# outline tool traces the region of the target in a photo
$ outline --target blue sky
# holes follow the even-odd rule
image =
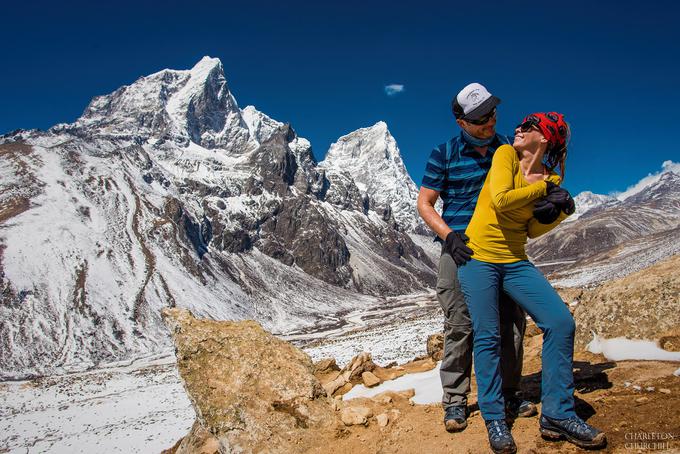
[[[480,81],[504,101],[499,110],[499,132],[508,132],[528,112],[551,110],[563,111],[572,125],[573,134],[565,184],[574,194],[586,189],[602,193],[624,189],[648,174],[659,171],[664,160],[678,161],[676,106],[680,97],[680,56],[679,7],[672,1],[620,2],[471,2],[292,2],[170,2],[24,2],[5,3],[0,38],[2,61],[0,73],[0,134],[18,128],[47,128],[57,123],[75,121],[93,96],[108,93],[140,77],[165,68],[188,69],[205,55],[221,58],[231,90],[242,107],[251,104],[279,121],[290,122],[300,135],[309,139],[319,160],[337,137],[384,119],[397,140],[409,172],[419,185],[430,149],[458,131],[450,111],[450,98],[468,82]],[[385,86],[402,85],[402,90],[388,97]]]

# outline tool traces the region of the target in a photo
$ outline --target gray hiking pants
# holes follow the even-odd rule
[[[440,370],[443,393],[442,404],[444,408],[454,405],[467,405],[467,396],[470,391],[470,381],[472,366],[472,351],[473,339],[471,319],[457,277],[457,266],[450,255],[442,253],[439,264],[437,287],[437,297],[444,314],[444,354]],[[518,391],[521,377],[523,354],[523,339],[526,326],[525,313],[511,298],[501,291],[499,297],[499,304],[501,328],[501,368],[503,384],[503,394],[508,395]]]

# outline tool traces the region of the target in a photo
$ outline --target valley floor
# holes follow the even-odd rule
[[[194,412],[180,381],[174,355],[151,361],[144,361],[126,366],[23,382],[8,382],[0,384],[0,453],[157,453],[171,445],[188,431],[194,420]]]
[[[169,448],[188,433],[194,421],[194,413],[178,375],[173,354],[128,365],[25,382],[0,383],[0,453],[63,453],[92,452],[158,453]],[[576,396],[579,414],[608,432],[610,444],[606,452],[680,452],[680,377],[673,375],[678,363],[633,361],[614,362],[590,353],[577,353],[575,359]],[[441,331],[441,314],[433,293],[387,300],[382,306],[340,316],[322,331],[290,333],[284,337],[301,347],[315,360],[331,356],[342,366],[361,351],[370,351],[378,364],[403,363],[425,354],[425,341],[428,335]],[[411,405],[406,401],[395,401],[392,405],[401,415],[386,427],[379,427],[372,419],[368,426],[350,426],[340,433],[328,432],[328,438],[309,448],[311,452],[324,452],[330,442],[336,452],[372,453],[455,452],[488,452],[486,437],[479,411],[473,411],[469,427],[464,433],[448,434],[442,428],[443,413],[439,404]],[[513,429],[520,453],[580,452],[564,442],[548,443],[538,436],[536,418],[517,420]],[[525,338],[524,388],[529,398],[538,402],[540,378],[540,334]],[[664,433],[667,444],[652,449],[649,440],[636,439]],[[469,404],[476,409],[475,380]],[[366,399],[357,399],[367,405],[377,405]],[[375,414],[388,408],[375,408]]]
[[[164,357],[140,361],[127,365],[30,381],[0,383],[0,453],[157,453],[171,446],[188,432],[194,421],[195,415],[178,375],[174,355],[169,354]],[[329,356],[337,357],[338,364],[343,364],[362,351],[372,351],[377,363],[405,362],[425,353],[425,341],[428,335],[440,330],[438,307],[433,293],[389,299],[380,306],[339,316],[321,330],[313,330],[281,336],[301,347],[315,360]]]

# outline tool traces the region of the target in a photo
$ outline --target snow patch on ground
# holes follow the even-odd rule
[[[661,349],[655,341],[641,340],[632,340],[624,338],[620,338],[606,339],[594,334],[594,338],[586,347],[588,351],[597,354],[602,354],[609,360],[615,361],[626,360],[649,360],[672,361],[680,361],[680,352],[672,352]]]
[[[419,404],[425,404],[441,402],[443,393],[439,373],[441,362],[439,362],[435,368],[429,371],[412,374],[408,374],[393,380],[386,381],[377,386],[372,388],[368,388],[363,385],[354,386],[350,391],[343,396],[343,400],[347,400],[359,397],[371,397],[386,391],[400,391],[413,388],[415,391],[415,395],[411,400]]]

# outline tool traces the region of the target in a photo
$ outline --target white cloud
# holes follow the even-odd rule
[[[391,85],[387,85],[384,87],[385,93],[389,96],[393,96],[404,91],[405,87],[403,84],[389,84]]]
[[[669,160],[662,162],[662,170],[653,174],[649,174],[637,183],[629,187],[624,191],[620,193],[616,193],[610,194],[620,200],[623,200],[633,195],[638,193],[648,186],[656,182],[662,173],[674,173],[680,175],[680,163]]]

